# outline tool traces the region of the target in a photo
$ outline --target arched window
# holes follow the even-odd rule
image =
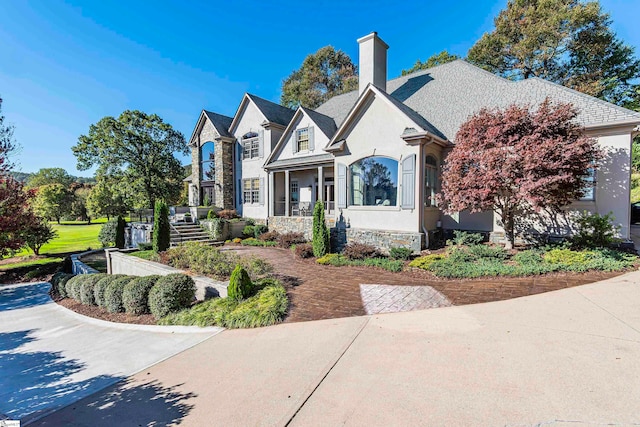
[[[209,141],[202,144],[200,149],[201,153],[200,176],[200,181],[215,181],[215,146],[214,142]]]
[[[253,132],[249,132],[242,137],[242,147],[243,159],[251,159],[259,157],[259,137],[258,133]]]
[[[397,206],[398,176],[398,161],[385,157],[375,156],[362,159],[354,163],[350,166],[351,188],[350,200],[352,205],[359,206]]]
[[[425,162],[425,181],[424,186],[425,196],[424,198],[426,207],[435,207],[435,196],[438,190],[439,185],[438,178],[438,168],[437,161],[435,157],[431,155],[427,155]]]

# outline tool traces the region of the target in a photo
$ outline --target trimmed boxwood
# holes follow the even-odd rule
[[[55,274],[52,278],[51,282],[53,290],[57,293],[60,297],[65,298],[68,296],[66,290],[66,284],[68,280],[75,276],[72,274],[68,274],[62,271]]]
[[[149,309],[156,319],[160,319],[168,314],[190,306],[195,298],[195,284],[192,278],[182,273],[174,273],[160,278],[152,288],[149,294]]]
[[[125,312],[136,315],[149,313],[149,304],[148,306],[149,292],[161,276],[157,275],[149,275],[151,276],[138,277],[126,284],[123,290],[122,301],[125,311]]]
[[[126,276],[117,279],[108,284],[105,290],[104,295],[104,307],[108,311],[112,313],[122,312],[124,308],[122,304],[122,295],[125,285],[136,278],[136,276]]]
[[[80,300],[83,304],[90,305],[97,305],[95,300],[94,293],[94,288],[97,282],[107,275],[104,273],[98,273],[96,274],[88,274],[86,278],[82,282],[80,286]]]
[[[87,276],[83,274],[79,274],[71,278],[66,282],[65,287],[66,293],[68,297],[78,301],[80,301],[80,287],[84,281]]]
[[[114,281],[120,278],[126,277],[126,275],[120,274],[114,275],[107,275],[101,278],[94,286],[94,299],[97,305],[104,308],[105,307],[104,298],[105,291],[108,285]]]

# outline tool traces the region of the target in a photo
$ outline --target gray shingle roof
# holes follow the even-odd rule
[[[301,108],[313,121],[328,138],[331,138],[337,130],[337,126],[333,118],[323,114],[317,112],[313,110],[302,107]]]
[[[233,137],[228,131],[231,124],[233,120],[233,118],[215,113],[205,110],[203,110],[208,119],[210,120],[218,132],[222,136],[229,137]]]
[[[287,126],[295,113],[295,110],[293,110],[259,97],[251,94],[246,94],[256,105],[265,116],[269,122],[277,123],[283,126]]]
[[[504,108],[514,103],[537,105],[547,97],[557,102],[572,102],[579,110],[578,121],[585,126],[590,126],[625,120],[637,120],[640,124],[640,114],[541,79],[529,79],[515,82],[497,76],[461,60],[457,60],[452,62],[388,81],[386,90],[392,97],[418,114],[449,140],[453,140],[458,129],[469,117],[483,108]],[[333,117],[338,125],[342,123],[359,96],[356,90],[333,98],[316,109],[320,113]]]

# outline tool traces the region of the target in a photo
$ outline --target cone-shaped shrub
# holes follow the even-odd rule
[[[253,284],[246,270],[241,265],[237,265],[231,275],[229,284],[227,291],[228,298],[239,301],[247,298],[251,296],[253,289]]]
[[[317,201],[314,208],[313,223],[313,239],[312,237],[313,252],[315,257],[321,257],[330,252],[330,241],[329,232],[326,226],[325,221],[324,208],[323,203]]]
[[[150,291],[161,276],[157,275],[152,275],[150,276],[138,277],[126,284],[123,291],[122,300],[125,312],[136,315],[149,313],[148,299]]]
[[[150,311],[156,319],[160,319],[170,313],[189,307],[195,298],[195,283],[191,277],[181,273],[175,273],[159,278],[149,293],[149,297],[148,301]]]
[[[170,248],[170,226],[168,217],[169,213],[168,208],[165,202],[161,200],[157,200],[155,203],[154,214],[153,237],[153,250],[156,252],[163,252]]]
[[[133,276],[126,276],[113,281],[106,287],[104,294],[104,306],[109,312],[113,313],[125,311],[122,302],[122,295],[125,285],[137,277]]]
[[[116,222],[116,228],[115,245],[117,248],[124,249],[125,247],[125,232],[126,222],[122,216],[118,216]]]

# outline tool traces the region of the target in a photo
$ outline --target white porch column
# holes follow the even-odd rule
[[[289,170],[285,170],[285,216],[290,216],[290,181]]]
[[[324,183],[323,166],[319,166],[318,169],[318,183],[317,194],[318,202],[323,203],[324,201]]]
[[[270,171],[268,174],[268,216],[270,217],[274,216],[275,206],[274,180],[274,172]]]

